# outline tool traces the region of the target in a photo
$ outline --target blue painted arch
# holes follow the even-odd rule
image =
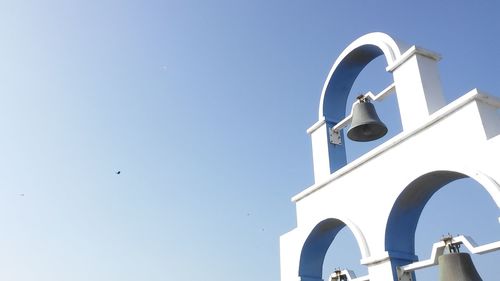
[[[489,194],[492,199],[500,209],[500,185],[488,176],[482,173],[465,169],[434,170],[418,177],[408,184],[398,197],[393,206],[387,222],[385,238],[385,248],[390,256],[405,255],[410,256],[415,254],[415,234],[419,218],[426,204],[437,191],[447,184],[459,179],[470,178],[479,183]]]
[[[363,257],[369,256],[369,251],[364,237],[359,228],[347,219],[328,218],[317,224],[312,230],[308,236],[302,248],[299,267],[299,276],[304,280],[322,280],[323,264],[325,256],[331,244],[337,235],[344,227],[348,227],[351,232],[354,236],[358,244],[361,255]]]
[[[408,47],[404,44],[398,42],[386,34],[377,32],[365,35],[351,43],[341,54],[331,69],[323,87],[321,96],[318,116],[319,120],[325,120],[329,128],[333,127],[344,118],[349,94],[356,79],[361,72],[368,64],[379,56],[384,55],[387,61],[388,67],[394,63]],[[333,172],[346,165],[345,147],[336,145],[330,144],[328,148],[330,161],[330,172]]]
[[[408,45],[397,41],[385,33],[375,32],[365,35],[352,42],[340,55],[332,67],[324,84],[320,100],[319,113],[318,117],[320,121],[324,116],[327,120],[334,122],[338,122],[344,118],[347,98],[355,80],[360,73],[371,61],[383,54],[389,67],[398,60],[403,52],[408,49]]]

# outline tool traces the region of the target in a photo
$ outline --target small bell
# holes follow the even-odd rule
[[[386,134],[388,130],[384,123],[380,120],[377,114],[373,105],[364,98],[358,98],[360,102],[355,105],[353,111],[352,117],[351,126],[346,135],[353,141],[365,142],[372,141],[378,139],[382,137]]]
[[[482,279],[478,273],[475,267],[469,254],[467,253],[457,253],[444,254],[438,258],[439,270],[439,281],[482,281]]]

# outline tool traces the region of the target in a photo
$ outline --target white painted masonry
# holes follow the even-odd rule
[[[321,96],[318,120],[307,132],[311,134],[315,183],[291,199],[296,204],[297,227],[280,237],[281,281],[321,281],[324,256],[339,230],[347,226],[356,238],[362,258],[360,262],[368,267],[368,280],[373,281],[397,280],[396,267],[417,261],[414,252],[414,234],[419,217],[425,204],[439,188],[454,180],[469,177],[481,184],[500,209],[500,171],[497,165],[500,152],[500,101],[475,89],[446,106],[441,87],[437,65],[440,56],[422,48],[405,45],[382,33],[371,33],[357,39],[344,50],[334,64],[325,83]],[[394,82],[403,129],[401,133],[350,163],[346,163],[345,146],[329,143],[328,130],[343,119],[348,95],[356,76],[370,61],[381,55],[385,56],[388,65],[386,70],[393,74]],[[409,275],[401,280],[415,280],[415,276]],[[465,145],[473,149],[464,150]]]

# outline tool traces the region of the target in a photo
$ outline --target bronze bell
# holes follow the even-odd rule
[[[482,281],[482,279],[478,273],[475,267],[469,254],[467,253],[452,253],[443,255],[438,258],[439,270],[439,281]]]
[[[371,103],[364,99],[359,98],[360,102],[355,105],[353,111],[352,117],[351,126],[346,135],[353,141],[365,142],[372,141],[378,139],[382,137],[386,134],[388,129],[385,125],[379,118],[375,110],[375,107]]]

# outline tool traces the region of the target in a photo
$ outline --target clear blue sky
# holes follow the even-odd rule
[[[500,4],[496,1],[292,1],[186,0],[144,1],[23,1],[0,1],[0,279],[14,281],[63,281],[201,280],[279,281],[279,236],[295,227],[295,210],[290,198],[313,183],[310,140],[305,130],[316,121],[322,85],[335,59],[350,42],[369,32],[382,31],[411,44],[416,44],[443,54],[439,67],[446,97],[450,102],[476,87],[493,95],[500,95],[499,20]],[[500,240],[499,211],[480,186],[464,179],[445,187],[431,199],[422,216],[417,231],[417,255],[428,258],[432,244],[448,232],[472,235],[479,244]],[[349,231],[344,229],[329,251],[324,272],[340,267],[353,268],[360,276],[367,271],[358,265],[360,254]],[[363,72],[353,91],[381,90],[390,82],[379,59]],[[484,280],[497,280],[500,254],[495,253],[473,258]],[[417,272],[418,280],[437,280],[436,271]],[[366,151],[354,144],[348,144],[351,160]],[[398,122],[393,115],[387,122],[392,135],[398,132]]]

